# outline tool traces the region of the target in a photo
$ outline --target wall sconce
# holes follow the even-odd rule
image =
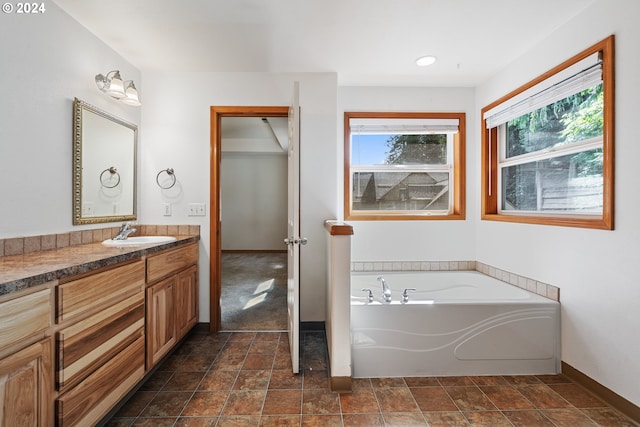
[[[108,72],[106,76],[99,74],[95,76],[95,81],[98,88],[103,92],[114,98],[119,100],[128,105],[137,106],[141,105],[137,90],[132,80],[123,81],[118,70]]]

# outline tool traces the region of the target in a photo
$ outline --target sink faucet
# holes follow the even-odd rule
[[[381,283],[383,291],[383,298],[385,302],[391,302],[391,291],[385,280],[382,276],[377,276],[377,280]]]
[[[129,235],[130,234],[135,232],[137,228],[131,228],[132,222],[127,222],[123,223],[119,230],[117,234],[112,240],[126,240]]]

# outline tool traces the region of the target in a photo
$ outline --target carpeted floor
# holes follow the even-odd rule
[[[287,329],[287,253],[222,253],[222,288],[221,292],[222,320],[222,331],[281,331]]]

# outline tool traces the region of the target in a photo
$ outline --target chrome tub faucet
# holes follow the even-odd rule
[[[386,281],[382,276],[378,276],[377,279],[379,281],[382,286],[383,294],[383,298],[385,302],[391,302],[391,291]]]

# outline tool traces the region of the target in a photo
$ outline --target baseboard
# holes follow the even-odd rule
[[[208,322],[199,322],[192,328],[191,332],[194,333],[209,333],[210,331],[210,323]]]
[[[325,331],[325,322],[323,321],[303,321],[305,322],[300,322],[300,331]]]
[[[330,388],[332,392],[343,393],[352,393],[352,377],[330,377]]]
[[[640,423],[640,408],[636,405],[619,395],[563,361],[561,369],[563,374],[581,385],[614,408],[621,412],[630,418],[635,422]]]

